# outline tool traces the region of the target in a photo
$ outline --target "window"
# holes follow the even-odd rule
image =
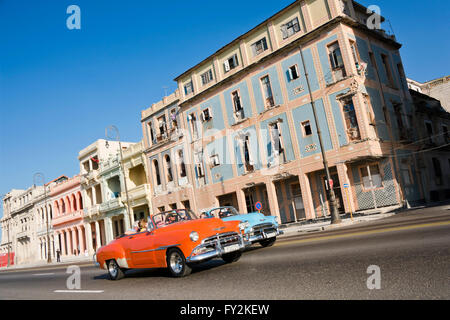
[[[401,172],[403,180],[405,185],[409,186],[413,184],[412,176],[411,171],[410,165],[404,164],[402,164],[401,167]]]
[[[227,59],[224,63],[224,68],[225,74],[233,69],[234,69],[239,65],[237,56],[236,54],[231,57],[232,58]]]
[[[270,131],[270,138],[272,146],[272,152],[271,156],[275,157],[275,158],[282,154],[284,155],[284,150],[283,145],[282,136],[280,128],[280,122],[276,122],[269,125]],[[284,158],[283,156],[282,162],[284,162]],[[275,159],[278,160],[280,159]]]
[[[177,117],[177,113],[176,109],[172,109],[170,112],[171,128],[173,129],[177,129],[178,127]]]
[[[437,158],[432,158],[433,166],[435,177],[435,184],[437,185],[441,185],[443,184],[442,173],[440,162]]]
[[[166,166],[167,176],[167,180],[168,182],[172,182],[173,180],[172,169],[171,164],[171,160],[169,155],[166,155],[165,158]]]
[[[392,73],[390,67],[389,59],[387,55],[381,54],[382,61],[383,65],[384,71],[388,79],[390,85],[393,86],[394,86],[394,83]]]
[[[350,97],[349,99],[344,100],[343,105],[343,110],[345,123],[346,125],[348,138],[351,140],[356,140],[360,139],[360,133],[353,101]]]
[[[335,80],[336,81],[338,81],[342,79],[346,76],[342,54],[339,46],[338,41],[328,47],[329,56],[331,67]]]
[[[244,111],[241,103],[241,99],[239,95],[239,91],[235,91],[231,93],[232,97],[233,106],[234,110],[234,114],[237,120],[240,120],[245,118]]]
[[[400,139],[405,139],[407,138],[406,133],[404,129],[404,126],[402,116],[402,105],[399,103],[393,103],[393,107],[399,132]]]
[[[210,157],[210,163],[211,167],[216,167],[220,165],[219,155],[215,154]]]
[[[350,45],[353,59],[354,59],[356,69],[357,69],[359,73],[361,70],[361,66],[359,61],[360,61],[357,49],[356,43],[354,41],[350,41]]]
[[[201,116],[202,121],[205,122],[210,121],[212,118],[211,112],[210,108],[207,108],[203,110]]]
[[[303,136],[311,136],[312,134],[312,128],[309,120],[307,121],[302,122]]]
[[[404,72],[404,69],[401,63],[398,63],[397,66],[398,73],[400,78],[400,80],[402,87],[404,87],[406,86],[405,82],[406,78],[406,76]]]
[[[267,50],[268,50],[267,41],[265,37],[260,40],[256,42],[252,45],[253,56],[256,56]]]
[[[208,84],[209,83],[213,80],[213,76],[212,69],[209,69],[209,70],[201,75],[202,83],[204,85]]]
[[[158,186],[161,185],[160,173],[159,169],[159,165],[157,160],[154,160],[153,162],[154,172],[154,176],[156,183]]]
[[[152,122],[148,122],[148,124],[150,135],[151,142],[153,143],[155,142],[154,131]]]
[[[161,139],[166,136],[167,131],[166,118],[164,114],[162,117],[158,118],[159,131],[159,135],[158,138]]]
[[[450,138],[447,125],[442,125],[443,138],[446,143],[448,143],[448,142]]]
[[[300,31],[300,27],[298,18],[296,16],[296,18],[281,26],[281,30],[283,39],[284,40],[290,37],[296,33]]]
[[[329,54],[331,65],[333,70],[335,69],[344,68],[344,64],[340,48],[338,43],[337,42],[329,46],[328,51],[329,49]]]
[[[289,67],[289,75],[290,79],[288,80],[292,81],[298,79],[300,76],[299,77],[298,66],[296,65]]]
[[[205,175],[203,164],[203,151],[197,151],[195,154],[194,158],[195,162],[195,170],[197,178],[201,178],[206,176]]]
[[[193,93],[194,89],[193,91],[193,82],[191,81],[184,85],[184,87],[185,95],[189,95],[189,94]]]
[[[255,205],[254,198],[252,193],[246,193],[245,196],[247,212],[249,213],[254,211]]]
[[[197,120],[194,112],[188,116],[188,121],[190,121],[191,128],[191,132],[193,137],[193,139],[198,139],[198,135],[197,122],[196,124]]]
[[[265,102],[265,107],[267,108],[274,107],[275,105],[273,97],[272,89],[270,80],[269,76],[266,76],[261,79],[262,88],[264,96]]]
[[[433,144],[433,130],[432,123],[428,121],[426,122],[425,123],[425,124],[429,141],[430,144]]]
[[[361,176],[364,189],[369,190],[371,190],[383,187],[382,182],[382,178],[380,173],[379,166],[376,164],[360,168]]]
[[[180,171],[180,177],[182,178],[186,177],[186,168],[184,160],[183,150],[179,150],[178,153],[178,160],[180,165],[179,169]]]
[[[244,167],[246,172],[250,172],[254,170],[254,165],[253,158],[250,151],[250,138],[247,134],[245,137],[241,138],[240,145],[241,143],[244,162]]]

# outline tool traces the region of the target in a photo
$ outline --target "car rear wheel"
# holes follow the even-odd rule
[[[124,272],[119,266],[115,260],[114,259],[109,261],[107,266],[108,268],[108,273],[110,277],[111,280],[119,280],[123,278],[125,274],[124,273]]]
[[[222,258],[226,263],[230,263],[237,262],[240,258],[242,254],[242,252],[241,251],[237,251],[232,253],[224,254],[223,253]]]
[[[183,253],[178,249],[176,248],[172,248],[174,249],[170,249],[167,253],[167,266],[172,276],[177,277],[182,277],[186,276],[190,274],[192,270],[190,266],[186,264],[186,260]]]
[[[276,241],[276,237],[272,237],[274,238],[270,238],[268,239],[262,240],[258,243],[262,244],[260,245],[264,247],[269,247],[273,245]]]

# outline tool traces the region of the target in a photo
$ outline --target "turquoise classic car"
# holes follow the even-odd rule
[[[275,216],[266,216],[261,213],[256,212],[245,214],[240,214],[234,207],[228,206],[214,208],[203,213],[203,218],[210,218],[214,217],[219,218],[225,221],[241,221],[240,227],[244,232],[244,239],[248,246],[257,242],[261,244],[264,248],[272,245],[276,242],[276,237],[283,233],[278,228],[278,224]]]

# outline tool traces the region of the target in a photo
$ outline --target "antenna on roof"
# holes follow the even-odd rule
[[[166,86],[161,87],[164,89],[164,97],[167,97],[167,89],[170,87]]]

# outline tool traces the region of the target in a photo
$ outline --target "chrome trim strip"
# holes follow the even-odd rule
[[[143,253],[155,251],[166,250],[167,248],[180,246],[182,244],[174,244],[176,245],[163,246],[156,249],[147,250],[137,251],[133,251],[130,253]]]

